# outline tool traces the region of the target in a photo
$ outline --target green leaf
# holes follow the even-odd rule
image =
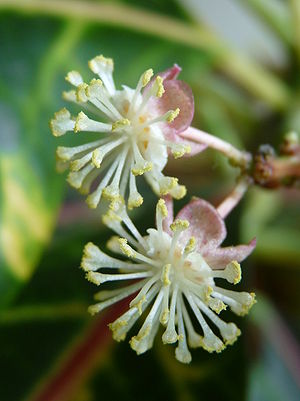
[[[47,22],[40,35],[36,35],[35,30],[40,27],[40,22],[36,20],[24,34],[18,28],[20,21],[16,19],[8,19],[2,16],[0,34],[3,39],[11,40],[8,33],[14,28],[17,36],[22,36],[22,46],[29,51],[24,51],[13,45],[3,47],[2,56],[5,61],[1,64],[0,101],[1,131],[0,170],[0,259],[1,263],[0,280],[0,306],[11,301],[19,289],[31,276],[33,271],[40,259],[42,251],[51,238],[56,218],[58,207],[62,197],[63,179],[55,172],[54,161],[55,141],[51,137],[48,126],[49,118],[55,106],[50,92],[60,66],[76,43],[82,30],[78,24],[69,23],[56,38],[53,34],[53,24]],[[46,53],[44,47],[49,47]]]

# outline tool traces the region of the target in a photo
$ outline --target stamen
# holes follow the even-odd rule
[[[218,328],[223,338],[226,342],[226,344],[233,344],[237,338],[241,333],[240,331],[234,323],[227,323],[222,320],[216,315],[208,308],[206,306],[200,299],[195,298],[195,302]]]
[[[196,239],[193,235],[188,241],[184,249],[184,254],[186,255],[194,251],[196,246]]]
[[[84,103],[88,101],[88,99],[86,95],[86,88],[89,86],[85,83],[82,83],[78,85],[76,91],[76,98],[77,102]]]
[[[70,185],[75,188],[78,189],[82,186],[84,180],[87,176],[94,168],[94,166],[90,164],[84,167],[84,168],[77,172],[70,172],[68,175],[67,180]]]
[[[97,285],[110,281],[116,281],[127,280],[138,279],[152,276],[154,274],[150,271],[140,272],[135,273],[117,274],[107,274],[90,271],[89,271],[86,276],[87,280]]]
[[[157,280],[159,276],[159,274],[155,274],[151,279],[149,279],[137,295],[130,303],[130,307],[137,307],[141,315],[142,311],[141,307],[146,300],[147,298],[147,293],[151,291],[150,289]],[[158,284],[155,285],[158,286]]]
[[[131,338],[130,343],[132,349],[136,351],[138,355],[146,352],[151,344],[149,341],[149,338],[153,327],[153,323],[156,313],[160,308],[163,295],[162,288],[158,294],[152,307],[149,313],[137,335]]]
[[[153,166],[151,162],[145,160],[142,156],[135,140],[132,141],[132,146],[134,155],[135,163],[131,171],[135,176],[144,174],[146,172],[151,170]]]
[[[82,77],[80,73],[76,71],[70,71],[65,78],[67,82],[68,82],[74,86],[76,87],[83,83],[83,81]]]
[[[184,320],[187,329],[188,337],[188,343],[191,348],[197,348],[202,346],[202,336],[201,336],[195,331],[192,323],[188,313],[182,297],[180,293],[182,308],[182,309]]]
[[[187,293],[188,294],[185,293],[186,298],[187,298],[192,309],[203,331],[204,335],[203,339],[202,340],[202,347],[208,351],[209,352],[214,352],[212,351],[220,352],[224,349],[224,345],[222,341],[214,334],[204,319],[200,310],[195,303],[194,299],[191,295]]]
[[[103,301],[96,304],[89,306],[88,311],[89,313],[93,315],[116,303],[125,298],[126,298],[137,291],[142,286],[144,281],[140,281],[124,288],[119,289],[115,291],[101,291],[96,294],[95,295],[95,299],[97,300]]]
[[[94,208],[93,209],[97,207],[100,201],[103,189],[105,188],[110,180],[116,169],[119,162],[118,157],[111,165],[108,169],[105,175],[102,179],[96,190],[87,197],[86,202],[90,208]],[[105,165],[102,167],[105,168]],[[103,163],[106,164],[106,163],[107,162]]]
[[[112,127],[112,125],[111,124],[101,123],[101,122],[90,119],[85,113],[81,112],[77,116],[74,129],[75,134],[76,133],[81,131],[94,132],[110,132]]]
[[[88,65],[93,72],[99,75],[111,97],[115,92],[115,87],[114,82],[112,77],[112,73],[114,68],[114,64],[112,59],[110,58],[106,58],[102,55],[100,55],[89,61]]]
[[[113,332],[113,337],[116,341],[120,341],[125,339],[127,333],[135,323],[139,317],[144,311],[152,301],[156,294],[159,286],[153,286],[149,292],[148,297],[145,301],[141,308],[140,315],[138,312],[138,308],[135,306],[130,309],[117,319],[116,321],[108,325]]]
[[[134,175],[132,174],[130,174],[129,183],[129,189],[128,208],[130,210],[134,209],[133,208],[141,206],[143,202],[143,198],[137,190],[136,181],[136,179]]]
[[[100,168],[101,164],[103,160],[106,156],[109,153],[114,149],[115,149],[120,145],[125,142],[125,138],[120,137],[122,138],[115,139],[117,140],[110,141],[106,144],[94,150],[92,157],[92,161],[94,165],[96,168]],[[121,154],[117,157],[118,163],[119,163],[121,159]]]
[[[186,337],[182,313],[182,307],[183,301],[181,297],[181,293],[180,292],[177,298],[177,314],[178,324],[177,322],[179,335],[178,338],[178,345],[176,349],[175,348],[175,353],[176,359],[183,363],[190,363],[192,359],[192,358],[187,346]]]
[[[113,132],[117,130],[121,130],[125,127],[130,126],[131,123],[130,120],[126,119],[121,119],[116,121],[112,124],[112,128],[111,131]]]
[[[84,247],[83,257],[81,264],[81,268],[85,271],[96,271],[102,268],[123,269],[132,269],[132,264],[112,257],[106,254],[102,251],[97,246],[90,242]]]
[[[66,132],[71,131],[74,129],[75,125],[75,121],[71,120],[71,115],[69,111],[65,108],[64,108],[54,114],[54,118],[50,122],[50,127],[53,135],[57,137],[64,135]]]
[[[175,327],[175,316],[176,302],[178,290],[178,285],[176,284],[175,283],[171,299],[170,313],[167,328],[162,337],[162,340],[164,344],[168,343],[169,344],[173,343],[177,341],[178,337]]]
[[[156,209],[156,220],[157,228],[160,233],[164,230],[163,229],[162,223],[164,219],[168,216],[168,211],[164,200],[162,199],[160,199],[157,204]]]
[[[113,202],[114,201],[120,201],[121,196],[120,195],[120,191],[119,187],[121,175],[122,173],[126,158],[128,154],[128,146],[125,145],[125,146],[120,156],[119,162],[112,183],[103,190],[103,196],[107,199]]]

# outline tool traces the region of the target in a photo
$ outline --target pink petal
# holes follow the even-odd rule
[[[168,211],[168,215],[163,221],[163,230],[172,236],[173,234],[170,228],[170,226],[173,221],[174,217],[173,204],[173,200],[171,196],[169,195],[167,195],[163,197],[164,200]]]
[[[174,135],[187,129],[190,125],[192,121],[194,113],[194,99],[192,91],[188,84],[182,81],[176,79],[182,69],[176,64],[174,66],[156,75],[145,88],[143,94],[146,94],[151,87],[157,75],[159,75],[164,79],[163,83],[165,90],[165,92],[161,98],[151,98],[148,103],[147,107],[152,113],[156,117],[165,113],[170,110],[180,109],[179,116],[171,123],[162,123],[164,134],[168,137],[167,139],[172,140],[174,139]]]
[[[197,239],[197,250],[202,253],[205,251],[212,250],[218,247],[222,243],[226,236],[226,228],[223,220],[220,216],[215,208],[209,203],[199,198],[194,198],[177,214],[176,219],[188,220],[190,224],[189,228],[182,233],[180,237],[180,241],[182,244],[186,244],[190,237],[193,236]]]
[[[181,67],[176,64],[174,64],[173,67],[170,68],[166,70],[155,75],[154,78],[155,79],[157,75],[161,76],[164,80],[164,81],[176,79],[179,74],[182,70]]]
[[[212,269],[224,269],[228,263],[234,260],[238,262],[242,261],[249,256],[249,255],[254,249],[256,245],[256,239],[254,238],[249,244],[245,245],[232,246],[223,248],[221,247],[207,251],[207,253],[203,253],[202,257],[203,256],[208,264]]]
[[[148,106],[155,110],[155,115],[162,115],[170,110],[181,109],[179,114],[172,123],[163,123],[163,129],[164,133],[169,140],[172,140],[173,136],[187,129],[190,125],[193,119],[194,111],[194,97],[191,88],[185,82],[176,80],[167,80],[164,84],[165,92],[161,98],[152,98]]]

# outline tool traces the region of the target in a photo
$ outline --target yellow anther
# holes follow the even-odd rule
[[[99,55],[89,61],[88,64],[89,68],[95,73],[98,73],[99,71],[99,65],[105,68],[109,68],[109,69],[113,70],[114,66],[114,63],[112,58],[107,58],[102,55]]]
[[[215,298],[209,298],[208,303],[209,307],[213,310],[218,314],[223,310],[226,310],[227,307],[225,303],[220,300]]]
[[[143,311],[142,312],[142,307],[145,301],[146,301],[146,297],[144,296],[142,296],[140,300],[138,302],[131,304],[130,303],[131,308],[137,308],[137,309],[139,313],[139,315],[141,315]]]
[[[209,300],[211,296],[211,295],[213,292],[213,288],[211,286],[207,286],[207,288],[206,286],[203,293],[204,299],[205,302],[209,302]]]
[[[168,216],[168,212],[165,201],[163,199],[159,199],[159,200],[156,207],[157,207],[157,211],[161,212],[162,218],[166,218]]]
[[[145,87],[150,81],[153,75],[153,71],[152,69],[148,69],[148,70],[144,72],[142,79],[142,87]]]
[[[83,112],[81,111],[78,115],[75,122],[74,133],[75,133],[79,132],[83,130],[83,123],[87,121],[88,121],[88,119],[87,115]]]
[[[171,283],[170,278],[169,280],[169,275],[171,267],[171,264],[166,264],[163,268],[162,270],[161,279],[162,282],[165,287],[169,286]]]
[[[171,194],[173,198],[178,200],[183,198],[186,194],[187,191],[185,186],[183,185],[177,185],[172,189],[170,190],[170,194]]]
[[[196,240],[194,236],[192,236],[189,240],[186,246],[185,245],[184,253],[189,253],[194,251],[196,244]]]
[[[92,79],[90,82],[90,84],[86,86],[85,93],[87,97],[92,97],[90,98],[96,97],[99,95],[99,91],[102,89],[103,83],[100,79]]]
[[[136,254],[132,248],[128,245],[127,239],[123,238],[119,238],[118,240],[120,248],[121,251],[128,257],[135,257],[135,253]]]
[[[134,208],[136,208],[142,205],[143,201],[143,197],[138,193],[137,192],[134,196],[130,197],[129,196],[128,203],[128,209],[131,210]]]
[[[187,145],[181,145],[183,146],[177,145],[179,146],[174,146],[172,150],[172,153],[175,159],[181,158],[183,156],[187,153],[190,153],[191,151],[191,146]]]
[[[85,277],[86,277],[87,280],[94,284],[99,285],[100,283],[99,279],[98,279],[97,275],[99,275],[99,273],[96,273],[92,271],[88,271]]]
[[[89,312],[92,316],[99,312],[99,306],[97,305],[92,305],[88,307],[88,314]]]
[[[69,101],[72,102],[76,102],[76,92],[75,90],[71,90],[69,91],[63,91],[62,96],[63,100]]]
[[[67,121],[70,120],[71,116],[70,112],[65,108],[64,108],[54,113],[54,120],[53,118],[50,122],[50,127],[53,135],[57,137],[63,135],[65,132],[65,130],[61,129],[59,124]]]
[[[170,225],[170,227],[173,232],[185,230],[189,227],[189,222],[187,220],[183,220],[177,219]]]
[[[170,109],[169,114],[167,118],[167,122],[171,123],[179,114],[180,110],[179,108],[174,109],[176,110],[171,110]]]
[[[75,86],[77,86],[83,82],[82,79],[82,78],[79,72],[73,70],[73,71],[68,72],[67,76],[65,78],[66,81]]]
[[[87,102],[86,89],[89,86],[85,83],[82,83],[78,85],[76,91],[76,100],[79,102]]]
[[[134,167],[133,167],[131,171],[132,171],[133,175],[137,176],[139,175],[143,175],[144,173],[152,170],[153,166],[152,162],[145,161],[143,165],[137,165]]]
[[[241,278],[241,269],[240,264],[236,261],[232,261],[226,266],[225,271],[227,281],[228,281],[231,283],[236,284],[240,282]]]
[[[100,148],[98,148],[94,150],[92,154],[92,163],[96,168],[100,168],[103,157],[103,153]]]
[[[112,132],[113,132],[120,128],[123,128],[130,125],[130,120],[126,119],[123,119],[115,121],[112,125]]]
[[[165,178],[161,180],[160,185],[160,194],[161,196],[166,195],[171,192],[174,188],[178,186],[178,179],[174,177],[163,177]]]
[[[163,78],[161,76],[157,76],[155,80],[156,86],[156,97],[162,97],[165,91],[163,84]]]
[[[107,213],[103,215],[102,220],[105,225],[108,225],[112,223],[113,222],[121,222],[122,220],[122,219],[119,215],[115,213],[111,210],[109,209]]]

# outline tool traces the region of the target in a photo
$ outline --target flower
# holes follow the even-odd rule
[[[56,113],[50,124],[54,136],[60,136],[69,131],[76,133],[83,131],[96,133],[96,140],[73,147],[58,147],[57,151],[58,165],[61,170],[69,168],[68,183],[88,195],[87,202],[91,208],[96,208],[102,196],[114,204],[127,198],[129,209],[140,206],[144,200],[137,189],[136,176],[143,175],[158,196],[170,194],[178,200],[186,194],[186,188],[178,183],[178,178],[164,176],[162,172],[168,160],[168,150],[177,158],[189,153],[201,152],[206,146],[202,144],[194,144],[181,138],[179,134],[190,126],[194,110],[194,101],[191,89],[187,84],[176,79],[181,70],[177,65],[154,77],[152,69],[145,71],[141,76],[134,90],[124,85],[121,90],[116,90],[113,78],[113,60],[100,55],[89,61],[89,67],[100,78],[91,80],[89,84],[85,83],[79,72],[70,71],[65,79],[76,88],[64,94],[64,98],[79,105],[85,112],[81,111],[75,119],[66,108]],[[98,179],[96,187],[92,184]],[[93,118],[84,113],[89,113]]]
[[[192,360],[188,347],[201,347],[210,352],[221,352],[227,344],[232,344],[241,333],[234,323],[227,323],[218,316],[227,306],[237,315],[245,315],[255,302],[255,293],[238,292],[222,288],[217,282],[220,278],[232,284],[237,284],[241,279],[241,270],[239,262],[245,259],[254,249],[256,243],[254,239],[247,245],[220,247],[227,234],[224,222],[214,207],[202,199],[194,198],[179,213],[173,221],[172,201],[170,197],[158,201],[156,209],[156,228],[147,229],[147,235],[142,237],[126,213],[124,207],[121,215],[116,215],[111,209],[104,218],[104,222],[119,235],[109,239],[107,246],[110,251],[123,254],[129,261],[120,260],[107,255],[91,242],[85,246],[81,267],[87,272],[87,279],[98,285],[107,282],[129,280],[129,285],[112,290],[102,290],[95,295],[97,303],[89,307],[89,312],[94,314],[119,301],[135,294],[129,305],[129,309],[110,325],[115,340],[119,341],[124,340],[128,332],[137,321],[141,315],[145,315],[144,321],[137,335],[131,338],[130,345],[139,355],[151,348],[160,324],[166,327],[161,339],[165,344],[178,343],[174,354],[179,361],[187,364]],[[195,322],[202,332],[198,334],[195,328]],[[209,322],[213,324],[214,330],[210,327]],[[217,329],[219,334],[214,334]]]

